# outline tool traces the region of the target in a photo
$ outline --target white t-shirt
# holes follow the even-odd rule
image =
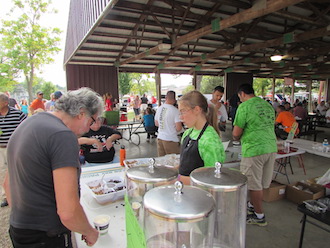
[[[330,117],[330,109],[328,109],[325,116],[326,118],[329,117]],[[326,119],[326,123],[330,123],[330,120],[328,119]]]
[[[228,119],[228,114],[224,104],[222,103],[217,113],[219,123],[220,122],[226,122]],[[214,104],[209,100],[208,103],[213,105],[214,106],[216,105]]]
[[[328,108],[324,105],[322,106],[319,104],[316,109],[320,112],[320,114],[324,116],[326,114],[326,110]]]
[[[168,141],[179,142],[179,139],[177,135],[176,127],[175,123],[181,122],[178,109],[172,105],[166,103],[162,105],[157,109],[155,117],[155,121],[158,121],[159,126],[158,127],[158,133],[157,137],[162,140]]]

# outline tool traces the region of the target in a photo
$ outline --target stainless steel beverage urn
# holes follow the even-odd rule
[[[211,194],[206,191],[196,187],[188,186],[183,187],[182,183],[178,181],[173,185],[163,186],[155,188],[147,192],[144,197],[144,230],[146,242],[148,248],[212,248],[215,214],[215,201]]]
[[[155,162],[154,158],[149,160],[149,166],[137,166],[130,168],[126,171],[126,180],[127,194],[128,200],[132,207],[138,220],[142,225],[143,219],[143,198],[146,192],[155,187],[160,186],[166,184],[173,184],[176,180],[178,176],[178,170],[174,168],[163,166],[154,166]]]
[[[190,174],[191,180],[191,184],[207,191],[212,194],[216,202],[216,213],[215,228],[213,244],[213,248],[245,248],[246,217],[247,187],[247,178],[243,174],[236,170],[225,168],[221,168],[221,163],[216,163],[216,167],[204,167],[196,169]]]

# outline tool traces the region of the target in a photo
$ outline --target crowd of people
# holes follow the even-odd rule
[[[16,109],[18,103],[10,102],[10,97],[4,93],[0,93],[0,158],[1,172],[7,174],[3,185],[1,208],[10,205],[11,211],[9,233],[14,247],[46,245],[45,247],[71,247],[71,231],[80,233],[87,245],[92,245],[98,240],[98,232],[89,223],[79,201],[79,181],[81,166],[78,159],[82,149],[86,160],[91,163],[117,162],[113,144],[123,137],[121,133],[104,124],[103,112],[113,110],[115,104],[110,93],[105,94],[104,98],[87,87],[65,93],[55,92],[51,95],[51,100],[44,105],[42,92],[37,92],[37,97],[29,107],[24,101],[24,109]],[[152,138],[157,138],[158,157],[168,154],[180,154],[179,179],[186,184],[190,184],[190,173],[195,169],[201,167],[212,167],[217,162],[223,163],[225,159],[225,151],[221,139],[221,132],[225,131],[228,114],[225,105],[221,100],[225,91],[221,85],[213,89],[211,100],[207,100],[203,94],[196,90],[190,91],[177,99],[175,91],[168,91],[164,103],[155,110],[146,95],[135,97],[132,104],[136,118],[143,120],[147,135],[147,142]],[[280,103],[276,100],[271,104],[259,97],[255,96],[253,88],[250,84],[242,84],[229,102],[233,128],[232,135],[234,141],[240,141],[242,148],[241,171],[247,178],[250,199],[247,205],[247,224],[267,225],[262,203],[263,189],[268,188],[271,182],[277,147],[277,137],[287,137],[297,119],[304,119],[306,115],[305,103],[296,102],[293,109],[287,101]],[[326,116],[329,110],[323,107],[317,110]],[[27,107],[33,116],[27,118]],[[275,125],[281,124],[282,128],[276,130]],[[320,106],[327,106],[322,102]]]

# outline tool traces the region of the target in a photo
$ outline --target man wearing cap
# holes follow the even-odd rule
[[[29,107],[30,113],[33,115],[36,110],[40,108],[41,109],[45,110],[45,107],[43,101],[43,92],[39,91],[37,93],[37,98],[33,101]]]
[[[10,138],[12,134],[18,126],[27,116],[21,111],[9,106],[9,97],[4,93],[0,93],[0,174],[4,174],[7,169],[7,145]],[[1,207],[4,207],[8,205],[6,198],[5,193],[1,185]]]
[[[50,95],[50,99],[51,98],[45,105],[45,110],[48,111],[54,111],[54,107],[56,100],[58,100],[62,95],[61,91],[56,91]]]

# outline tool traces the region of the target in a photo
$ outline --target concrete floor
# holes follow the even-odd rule
[[[302,215],[297,209],[297,205],[285,199],[269,203],[264,202],[264,209],[269,226],[263,227],[255,226],[251,225],[247,225],[246,236],[246,248],[273,248],[278,247],[285,248],[298,247],[299,242],[301,225],[300,222]],[[306,153],[302,155],[303,157],[307,175],[304,175],[303,170],[298,167],[297,159],[291,158],[294,175],[289,174],[290,181],[295,182],[323,175],[330,167],[330,159]],[[157,144],[155,139],[148,143],[146,141],[146,134],[141,134],[141,144],[137,146],[124,140],[120,143],[126,145],[127,158],[157,157]],[[327,232],[307,223],[305,229],[304,248],[310,247],[311,248],[320,247],[324,248],[330,246],[330,236]],[[330,129],[323,129],[324,133],[318,135],[317,141],[322,142],[324,138],[330,138]],[[231,125],[227,123],[227,131],[221,135],[224,141],[231,139]],[[287,183],[285,176],[279,175],[276,180],[285,184]],[[329,226],[323,225],[322,226],[330,228]],[[303,137],[309,139],[313,137]]]

